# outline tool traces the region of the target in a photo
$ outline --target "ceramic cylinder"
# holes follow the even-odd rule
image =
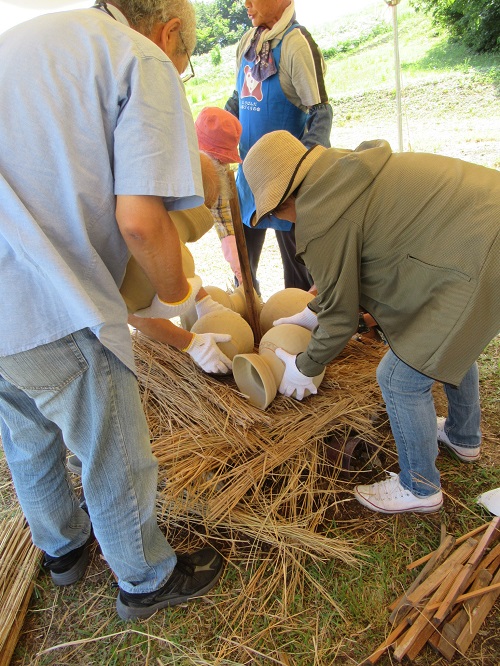
[[[287,288],[272,295],[263,306],[260,315],[260,323],[262,335],[272,328],[275,320],[285,317],[289,317],[302,311],[314,297],[312,294],[301,289],[295,288]]]
[[[254,338],[252,330],[248,323],[238,314],[229,310],[211,312],[203,316],[196,321],[191,328],[191,332],[196,333],[223,333],[232,335],[230,342],[217,343],[223,353],[232,360],[238,354],[245,354],[253,351],[254,347]]]
[[[306,350],[311,337],[311,332],[300,326],[289,324],[285,324],[272,328],[264,334],[260,342],[258,354],[244,354],[233,357],[233,375],[239,390],[248,397],[250,403],[261,409],[266,409],[275,397],[284,374],[285,364],[275,355],[275,350],[279,347],[291,354],[295,355]],[[324,372],[313,380],[316,387],[320,385],[324,376]],[[310,394],[306,392],[306,396]]]

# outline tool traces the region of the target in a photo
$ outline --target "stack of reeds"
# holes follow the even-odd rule
[[[220,544],[230,560],[244,561],[244,568],[254,573],[243,593],[246,598],[258,596],[262,605],[279,588],[284,600],[307,580],[317,585],[306,569],[307,561],[336,559],[348,565],[356,564],[360,552],[355,542],[326,535],[326,528],[344,504],[353,501],[352,484],[341,476],[341,459],[333,463],[325,444],[327,437],[343,442],[353,435],[376,446],[379,436],[374,422],[382,410],[375,375],[376,366],[385,350],[382,346],[350,342],[342,356],[330,365],[317,395],[300,402],[279,395],[265,412],[254,407],[239,393],[232,377],[218,379],[200,372],[187,355],[138,334],[134,340],[140,386],[152,436],[152,447],[159,462],[160,478],[159,507],[169,539],[175,542],[181,534],[206,538]],[[230,612],[237,615],[244,611],[239,598]],[[358,476],[372,473],[369,459],[365,469],[358,470]],[[189,537],[179,546],[189,547]]]
[[[363,662],[363,666],[374,665],[391,646],[396,661],[401,662],[404,656],[413,662],[427,643],[449,661],[457,654],[464,655],[500,594],[500,544],[493,545],[500,537],[500,517],[495,517],[492,521],[457,539],[450,535],[445,536],[437,550],[411,564],[408,568],[426,564],[407,591],[390,606],[391,614],[389,619],[395,628],[381,646]]]
[[[7,666],[15,649],[32,592],[34,583],[38,573],[41,556],[41,551],[32,544],[30,531],[26,524],[24,517],[20,516],[0,521],[0,666]]]

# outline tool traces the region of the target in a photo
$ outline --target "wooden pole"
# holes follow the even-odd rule
[[[257,305],[251,273],[250,266],[241,216],[234,174],[233,170],[228,170],[228,174],[231,192],[230,202],[230,206],[241,271],[249,321],[249,323],[253,331],[255,344],[258,345],[262,337],[260,323],[260,311]]]

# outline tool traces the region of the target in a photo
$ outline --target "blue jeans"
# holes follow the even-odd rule
[[[416,496],[428,496],[436,492],[440,487],[440,476],[435,464],[438,453],[436,413],[431,389],[435,381],[406,365],[390,349],[380,362],[377,371],[377,379],[381,389],[398,453],[400,469],[400,484]],[[448,404],[448,415],[446,423],[446,433],[454,444],[466,447],[478,447],[481,441],[478,367],[475,362],[465,376],[458,389],[444,383]]]
[[[157,489],[157,462],[151,451],[148,428],[141,404],[136,377],[87,328],[59,340],[18,354],[0,358],[0,418],[3,447],[20,503],[31,530],[34,544],[53,557],[61,556],[82,545],[88,539],[91,527],[89,517],[79,506],[65,466],[66,446],[82,460],[82,483],[94,532],[104,556],[118,579],[120,587],[127,592],[145,593],[157,590],[170,575],[176,563],[176,556],[157,525],[155,502]]]

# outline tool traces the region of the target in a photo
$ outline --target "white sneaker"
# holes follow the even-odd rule
[[[473,462],[479,459],[480,455],[480,447],[463,447],[452,443],[449,439],[445,431],[445,427],[446,417],[437,417],[437,437],[438,441],[445,445],[457,458],[463,462]]]
[[[429,496],[423,497],[417,497],[409,491],[402,487],[399,481],[399,475],[388,471],[389,476],[386,480],[369,485],[360,485],[355,487],[354,494],[357,500],[364,506],[373,511],[389,514],[406,512],[429,513],[438,511],[443,506],[443,496],[441,490]]]

